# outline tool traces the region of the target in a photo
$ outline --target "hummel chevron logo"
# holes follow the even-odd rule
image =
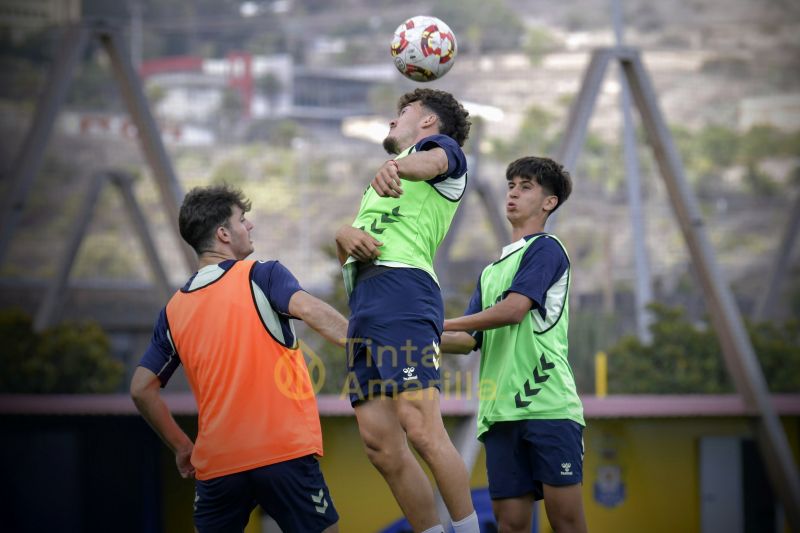
[[[324,497],[324,493],[323,489],[320,489],[318,495],[311,494],[310,496],[313,502],[316,504],[322,503],[322,505],[316,505],[315,509],[318,513],[323,514],[327,511],[328,503]]]
[[[517,408],[523,408],[528,406],[533,400],[523,400],[522,393],[527,398],[537,395],[542,389],[538,387],[532,387],[529,380],[526,380],[523,384],[523,392],[518,392],[515,396],[515,403]],[[555,368],[555,364],[547,361],[543,353],[540,355],[540,365],[543,372],[540,373],[538,368],[534,367],[533,374],[534,384],[540,384],[546,382],[550,376],[543,371]]]
[[[526,407],[530,405],[531,401],[525,401],[521,399],[521,396],[519,392],[515,395],[515,399],[516,407],[518,408],[522,408]]]
[[[399,222],[390,216],[399,217],[404,217],[400,213],[400,207],[398,206],[393,208],[390,214],[385,213],[381,214],[380,223],[385,224],[389,224]],[[382,228],[377,225],[379,221],[377,218],[375,220],[374,218],[370,227],[371,232],[378,234],[382,234],[386,228]]]
[[[533,396],[539,393],[541,389],[542,388],[532,388],[529,386],[529,382],[526,380],[524,384],[524,391],[526,396],[528,397]]]
[[[385,230],[385,228],[378,228],[377,225],[377,219],[374,219],[370,227],[371,231],[374,233],[378,234],[382,234]]]
[[[541,390],[541,388],[531,388],[528,380],[526,380],[523,385],[525,397],[531,397],[537,395]],[[520,391],[515,396],[515,403],[517,408],[523,408],[529,406],[532,400],[523,400]]]
[[[534,366],[533,374],[534,380],[536,384],[542,383],[548,380],[549,379],[549,375],[545,374],[541,375],[538,373],[538,369]]]

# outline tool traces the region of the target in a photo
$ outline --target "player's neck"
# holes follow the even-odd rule
[[[201,269],[206,266],[215,265],[226,260],[236,260],[236,257],[232,254],[221,251],[214,250],[202,253],[198,258],[199,268]]]
[[[434,128],[421,128],[418,132],[417,136],[413,140],[411,143],[409,143],[405,149],[407,149],[414,146],[422,140],[428,137],[440,133]]]
[[[544,232],[544,221],[537,219],[530,219],[520,224],[512,224],[512,242],[519,240],[528,235]]]

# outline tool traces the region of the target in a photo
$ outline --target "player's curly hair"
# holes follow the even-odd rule
[[[509,182],[515,177],[534,181],[551,194],[557,196],[558,202],[551,214],[561,206],[568,198],[572,191],[572,180],[570,174],[562,165],[551,159],[544,157],[527,156],[517,159],[509,164],[506,171],[506,178]]]
[[[201,187],[195,187],[185,196],[179,212],[179,230],[182,237],[195,251],[198,255],[209,250],[213,245],[214,234],[220,226],[227,226],[229,219],[233,213],[232,209],[235,204],[244,212],[250,211],[251,203],[240,190],[225,184],[215,186]]]
[[[418,101],[425,107],[437,115],[440,123],[440,133],[453,138],[462,147],[469,135],[471,123],[468,119],[469,114],[459,102],[449,92],[426,88],[418,88],[400,97],[397,107],[398,112],[408,104]]]

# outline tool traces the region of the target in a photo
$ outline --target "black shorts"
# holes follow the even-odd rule
[[[351,316],[349,321],[347,362],[348,366],[345,388],[353,405],[376,396],[393,396],[400,392],[435,387],[441,389],[441,376],[439,368],[439,346],[444,317],[443,303],[440,288],[428,273],[416,268],[385,268],[376,275],[358,281],[350,297]]]
[[[316,457],[311,455],[203,481],[197,479],[194,509],[194,520],[197,530],[201,533],[242,532],[248,521],[250,513],[259,504],[269,516],[273,518],[284,532],[320,532],[339,521],[339,516],[335,509]]]
[[[583,451],[582,426],[571,420],[522,420],[494,423],[482,437],[486,451],[486,463],[491,499],[513,498],[532,493],[537,501],[543,499],[543,484],[554,486],[572,485],[582,482]]]

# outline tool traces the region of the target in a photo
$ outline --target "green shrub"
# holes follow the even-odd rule
[[[31,318],[19,311],[1,311],[0,317],[0,393],[100,393],[113,392],[119,388],[124,372],[123,364],[110,356],[110,341],[98,325],[90,323],[63,323],[38,334],[33,331]]]
[[[655,319],[651,329],[653,341],[646,345],[633,336],[624,337],[609,350],[609,393],[645,393],[668,394],[699,393],[729,393],[734,391],[733,382],[728,374],[716,333],[709,324],[691,322],[682,310],[659,305],[651,305]],[[792,320],[784,324],[764,323],[748,323],[747,327],[750,339],[771,392],[796,392],[800,387],[800,321]]]

